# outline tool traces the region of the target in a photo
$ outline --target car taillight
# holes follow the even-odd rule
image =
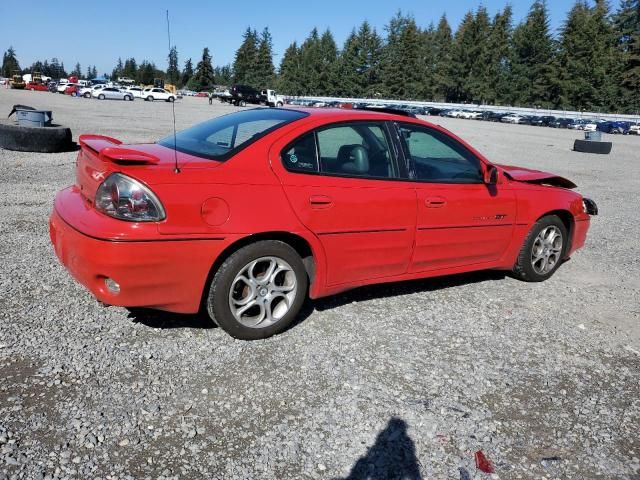
[[[98,188],[95,198],[95,208],[105,214],[122,220],[143,222],[152,221],[162,221],[166,216],[162,204],[151,190],[141,183],[125,175],[118,173],[113,173]]]

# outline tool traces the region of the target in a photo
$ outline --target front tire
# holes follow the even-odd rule
[[[172,96],[171,95],[168,99],[168,102],[173,103],[175,100],[176,99]]]
[[[542,218],[535,223],[526,238],[518,257],[514,270],[515,276],[522,280],[530,282],[540,282],[546,280],[552,276],[562,263],[568,244],[568,233],[567,228],[559,217],[555,215],[549,215]]]
[[[301,258],[293,248],[284,242],[269,240],[254,243],[240,249],[227,258],[216,272],[210,286],[207,301],[207,310],[212,319],[232,337],[244,340],[264,339],[282,332],[292,323],[299,312],[305,300],[308,286],[308,277]]]
[[[148,101],[152,102],[154,101],[154,97],[153,96],[149,96],[145,99]]]
[[[84,96],[84,98],[90,98],[91,96],[91,94],[90,93],[86,93],[82,96]]]
[[[105,95],[104,94],[100,94],[98,97],[99,100],[103,100],[105,99]]]

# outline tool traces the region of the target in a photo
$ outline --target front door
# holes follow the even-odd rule
[[[302,223],[317,236],[324,247],[327,259],[327,285],[331,286],[403,274],[407,271],[411,257],[416,215],[416,193],[412,187],[399,179],[398,165],[391,149],[389,137],[384,122],[369,122],[337,123],[310,131],[272,153],[272,162],[280,162],[284,169],[278,169],[287,197]]]
[[[436,129],[412,124],[401,124],[399,136],[410,165],[409,169],[417,195],[417,216],[415,246],[409,272],[417,272],[473,265],[483,266],[499,260],[511,241],[516,212],[515,194],[506,184],[488,185],[484,183],[482,165],[479,158],[454,138]]]

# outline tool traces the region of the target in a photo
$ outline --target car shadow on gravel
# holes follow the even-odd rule
[[[351,303],[365,301],[377,298],[383,298],[427,292],[481,282],[502,280],[507,276],[507,272],[487,270],[432,278],[390,283],[378,284],[362,287],[339,294],[315,300],[307,299],[296,319],[286,330],[287,331],[302,323],[316,311],[324,311]],[[168,329],[181,328],[212,329],[218,327],[208,316],[204,308],[198,314],[181,314],[162,311],[146,308],[129,308],[128,317],[135,323],[139,323],[152,328]]]
[[[368,449],[365,455],[359,458],[353,466],[348,476],[343,478],[337,478],[333,480],[385,480],[389,479],[422,480],[414,442],[407,433],[407,423],[400,418],[392,417],[384,430],[379,433],[373,446]]]
[[[145,308],[129,308],[128,318],[135,323],[139,323],[152,328],[168,329],[181,328],[212,329],[218,327],[205,313],[191,314],[180,314]]]
[[[433,291],[462,286],[481,282],[502,280],[507,276],[507,272],[501,271],[485,270],[480,271],[423,279],[389,283],[385,283],[362,287],[339,294],[313,301],[312,309],[321,311],[338,307],[351,303],[369,300],[377,298],[385,298]]]

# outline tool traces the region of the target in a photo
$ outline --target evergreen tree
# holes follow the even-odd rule
[[[234,76],[234,82],[251,85],[256,81],[255,69],[257,61],[258,49],[258,35],[256,31],[248,27],[243,35],[243,41],[236,53],[233,66]]]
[[[119,56],[117,64],[112,71],[111,78],[114,81],[123,76],[124,66],[121,58]]]
[[[621,72],[620,79],[620,84],[622,96],[622,105],[624,110],[630,113],[640,113],[640,0],[622,0],[614,21],[616,33],[618,37],[618,51],[620,55]]]
[[[485,7],[479,7],[474,16],[471,33],[472,47],[468,56],[469,61],[465,88],[468,90],[468,99],[476,103],[484,104],[488,98],[493,96],[489,83],[490,71],[490,65],[487,61],[489,53],[488,51],[491,23],[488,13]]]
[[[135,80],[140,84],[145,85],[153,85],[156,72],[156,68],[154,64],[146,60],[143,60],[137,69]]]
[[[453,85],[450,75],[451,54],[452,44],[452,32],[445,15],[440,18],[437,28],[433,34],[434,63],[432,75],[433,77],[433,95],[436,100],[451,100]]]
[[[604,2],[599,2],[592,8],[583,0],[578,0],[570,12],[563,29],[560,45],[560,62],[564,104],[574,109],[615,109],[619,93],[620,62],[616,48],[616,37],[609,16],[608,8]]]
[[[229,86],[233,83],[233,73],[231,65],[226,65],[224,66],[218,66],[214,68],[214,76],[217,84]]]
[[[194,76],[197,82],[197,85],[202,89],[207,88],[214,84],[214,74],[212,64],[212,58],[209,51],[208,46],[203,49],[202,57],[199,63],[197,64],[196,69]]]
[[[81,66],[79,62],[77,62],[74,68],[71,73],[71,75],[78,76],[76,77],[80,78],[82,74]]]
[[[255,62],[253,68],[251,69],[253,73],[253,82],[254,86],[261,89],[264,88],[269,88],[273,83],[275,73],[275,69],[273,63],[273,52],[272,37],[267,27],[262,32],[256,53]]]
[[[95,64],[92,68],[91,74],[91,78],[94,79],[98,76],[96,67]]]
[[[359,41],[354,29],[345,41],[343,48],[332,70],[333,77],[335,81],[333,88],[334,95],[345,97],[355,97],[363,95],[362,86],[360,82],[358,69],[359,63]]]
[[[14,48],[10,46],[3,56],[2,68],[1,69],[1,75],[4,77],[9,78],[13,77],[14,71],[19,71],[20,69],[19,63]]]
[[[172,46],[170,50],[168,57],[168,67],[166,75],[170,83],[175,84],[179,81],[180,77],[180,71],[178,65],[178,54],[176,46]]]
[[[421,36],[420,54],[423,72],[424,72],[421,86],[419,94],[419,98],[432,100],[435,92],[434,73],[436,61],[435,54],[435,44],[434,40],[436,32],[434,25],[431,22],[427,29],[422,31]]]
[[[420,93],[420,87],[424,74],[424,66],[420,60],[420,39],[421,33],[413,18],[409,16],[403,16],[399,11],[391,20],[387,28],[387,43],[383,51],[381,68],[384,87],[384,94],[401,99],[416,99]]]
[[[472,74],[471,70],[473,61],[472,54],[475,48],[474,22],[475,21],[473,12],[469,11],[465,15],[459,27],[454,36],[451,51],[451,58],[448,75],[450,82],[449,101],[460,102],[470,101],[472,99],[469,84],[469,78]]]
[[[126,77],[132,79],[137,79],[138,66],[136,61],[134,57],[129,58],[125,61],[121,76]]]
[[[318,94],[327,96],[332,95],[335,89],[335,80],[333,74],[334,74],[338,53],[337,46],[333,36],[329,29],[327,29],[320,38],[319,47],[319,55],[320,69],[318,77]]]
[[[314,28],[307,39],[302,44],[299,51],[301,68],[299,72],[300,76],[300,84],[303,94],[317,94],[319,91],[319,80],[323,66],[322,61],[322,52],[318,30]]]
[[[182,87],[187,86],[187,85],[193,76],[194,74],[192,61],[191,57],[185,61],[184,69],[183,69],[180,83]]]
[[[278,79],[278,89],[284,93],[290,95],[302,95],[302,88],[300,80],[301,63],[299,49],[296,42],[293,42],[285,51],[280,65]]]
[[[510,62],[511,58],[512,14],[512,8],[508,4],[503,11],[496,14],[493,20],[487,42],[486,48],[483,49],[483,56],[480,61],[486,65],[485,77],[486,85],[486,90],[484,98],[491,104],[501,103],[508,97],[508,93],[511,87],[511,67]]]
[[[536,0],[531,7],[527,17],[514,31],[513,35],[512,68],[513,77],[511,103],[523,106],[540,106],[545,108],[558,106],[560,102],[560,86],[556,61],[556,43],[550,34],[548,14],[545,0]]]
[[[358,95],[367,96],[376,96],[381,88],[381,61],[383,42],[376,30],[366,21],[361,24],[356,34],[356,45],[357,49],[356,60],[356,79]]]

